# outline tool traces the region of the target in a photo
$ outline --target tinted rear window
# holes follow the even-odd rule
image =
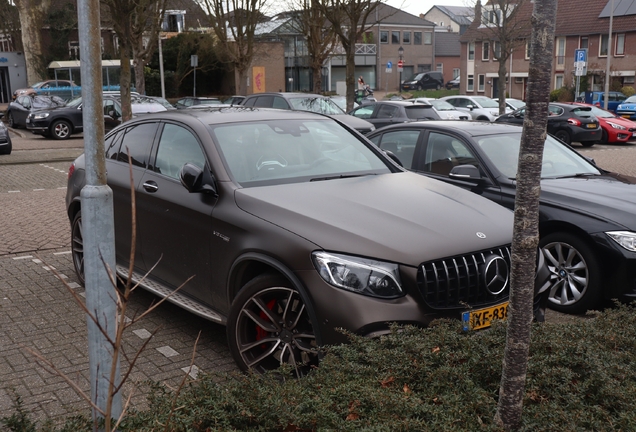
[[[406,113],[408,118],[413,120],[430,118],[435,119],[440,119],[436,112],[431,108],[427,108],[419,107],[413,106],[415,107],[406,107]]]

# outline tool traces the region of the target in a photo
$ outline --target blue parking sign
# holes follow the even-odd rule
[[[586,63],[587,61],[587,49],[578,49],[576,50],[575,51],[575,62],[581,62]]]

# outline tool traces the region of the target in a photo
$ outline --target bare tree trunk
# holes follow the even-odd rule
[[[506,60],[502,59],[498,65],[498,78],[499,82],[497,95],[499,104],[499,114],[501,115],[505,113],[506,103],[506,77],[507,73]]]
[[[129,48],[126,44],[122,44],[123,40],[120,36],[120,69],[121,67],[120,76],[120,89],[122,113],[122,121],[129,121],[132,117],[132,111],[130,94],[131,80],[131,73]]]
[[[142,95],[146,93],[145,88],[144,62],[142,59],[135,58],[134,63],[135,67],[134,71],[135,75],[135,83],[136,91]]]
[[[321,66],[319,67],[313,67],[312,70],[313,92],[316,93],[322,93],[322,68]]]
[[[357,81],[355,75],[355,43],[353,46],[345,47],[346,53],[346,80],[345,78],[346,86],[346,111],[349,112],[353,109],[353,104],[354,104],[357,86]]]
[[[533,305],[535,266],[539,238],[538,231],[538,219],[541,167],[546,133],[556,14],[557,0],[535,0],[532,22],[532,33],[527,103],[520,149],[513,231],[510,312],[498,405],[494,421],[506,430],[511,431],[520,429],[529,350],[531,324],[533,317]]]
[[[50,0],[16,0],[15,3],[18,9],[19,13],[21,29],[21,36],[24,52],[27,74],[27,83],[31,85],[43,80],[46,74],[46,65],[42,64],[42,56],[41,29],[43,28],[44,16],[50,5]]]
[[[236,89],[238,89],[238,93],[236,94],[242,95],[246,95],[247,93],[247,69],[239,68],[238,69],[238,65],[234,65],[237,67],[236,81],[237,79],[236,85]]]

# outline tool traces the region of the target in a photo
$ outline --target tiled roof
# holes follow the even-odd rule
[[[600,17],[602,11],[611,0],[558,0],[555,36],[595,35],[609,32],[609,17]],[[624,16],[614,16],[612,25],[613,33],[631,31],[636,31],[636,15],[626,15]],[[469,28],[461,37],[460,41],[465,42],[482,39],[486,32],[484,28],[479,28],[479,23],[473,22]],[[519,12],[519,19],[525,21],[531,19],[534,2],[526,1]],[[615,0],[615,9],[619,5],[622,0]]]
[[[434,6],[447,15],[455,22],[460,25],[470,25],[473,19],[474,15],[474,8],[470,7],[460,6]]]
[[[460,49],[459,34],[450,32],[435,32],[435,55],[438,56],[447,57],[460,56]]]
[[[383,24],[395,24],[417,26],[429,26],[434,28],[435,24],[429,21],[414,15],[408,13],[384,3],[380,3],[377,8],[377,18],[372,14],[367,21],[367,24],[376,22],[376,19]]]

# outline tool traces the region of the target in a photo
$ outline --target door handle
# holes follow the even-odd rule
[[[143,188],[147,191],[151,193],[153,193],[157,191],[158,189],[158,185],[153,181],[148,181],[143,184]]]

